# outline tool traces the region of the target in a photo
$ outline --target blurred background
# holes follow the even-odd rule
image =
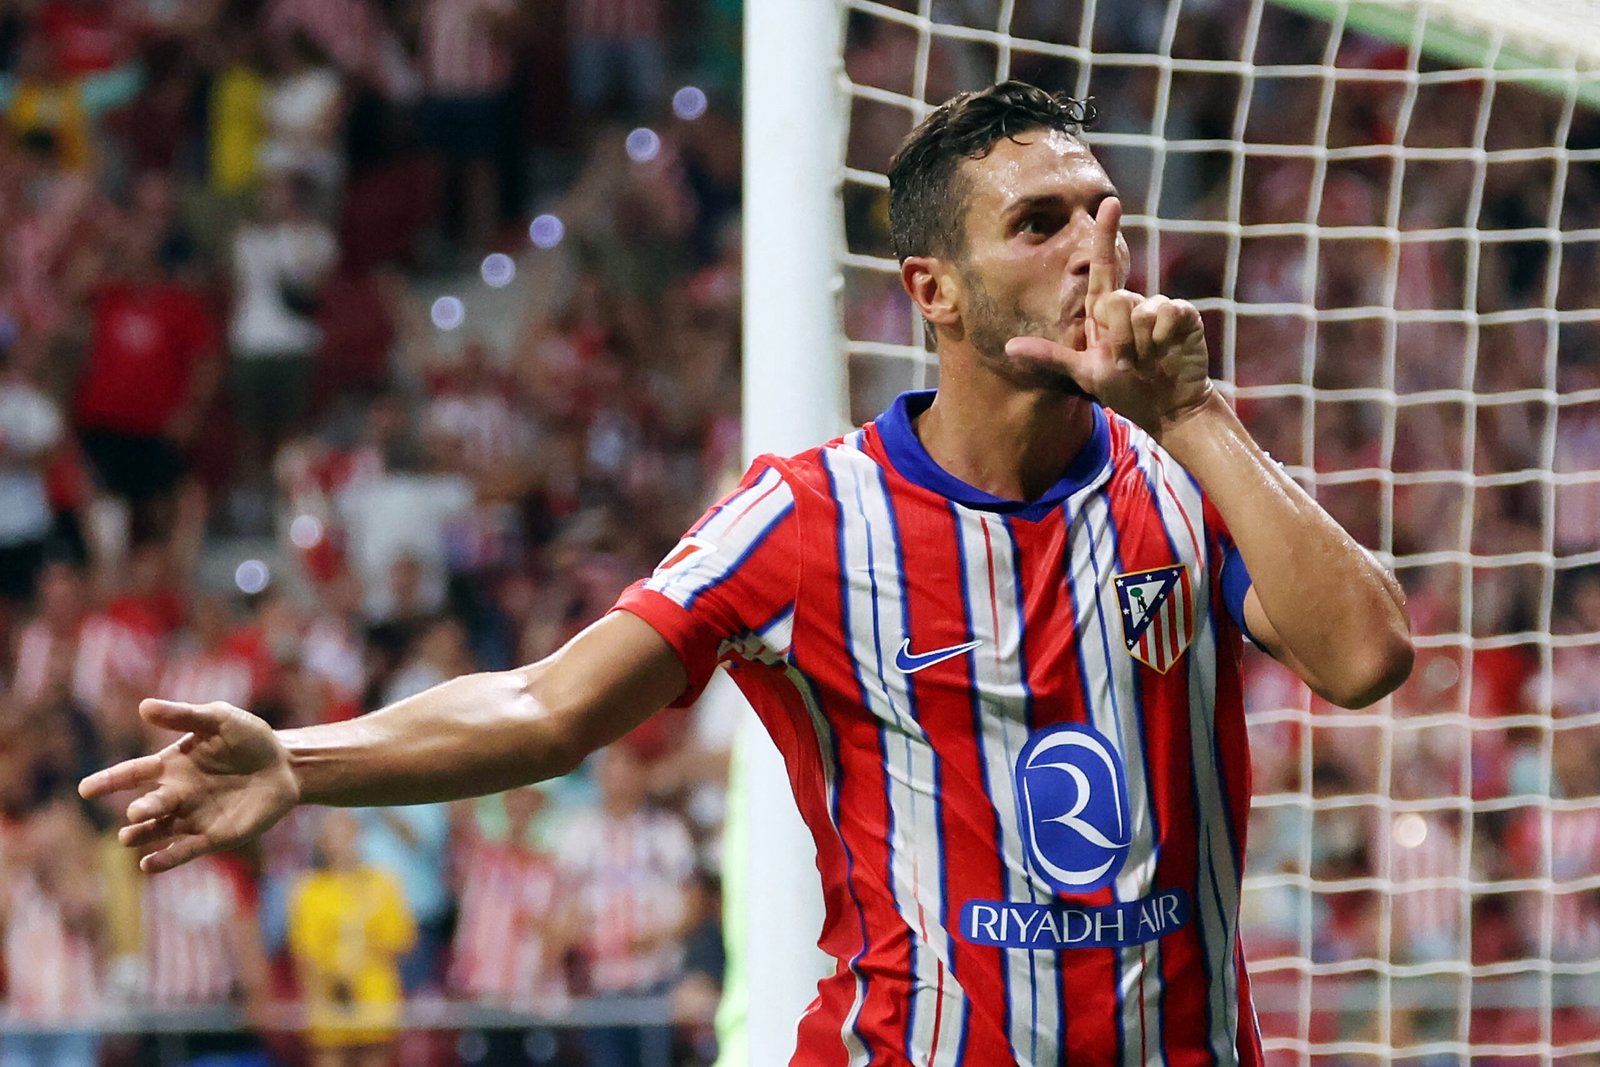
[[[350,718],[463,672],[525,664],[556,649],[655,563],[740,467],[740,0],[4,0],[0,19],[0,874],[5,1064],[709,1064],[721,977],[719,859],[728,751],[740,712],[724,693],[655,719],[566,780],[473,803],[351,812],[299,811],[252,848],[144,880],[111,832],[122,802],[83,805],[73,788],[81,774],[162,743],[136,717],[139,696],[232,701],[283,727]],[[1262,805],[1253,824],[1246,944],[1260,960],[1265,1030],[1316,1042],[1374,1037],[1374,988],[1333,979],[1421,970],[1435,991],[1381,1014],[1390,1045],[1467,1032],[1481,1042],[1595,1042],[1600,1023],[1550,981],[1548,961],[1600,959],[1600,571],[1600,401],[1475,403],[1477,394],[1600,390],[1597,324],[1577,317],[1547,345],[1548,311],[1600,307],[1600,177],[1589,160],[1489,167],[1453,159],[1409,171],[1399,205],[1407,226],[1506,228],[1555,224],[1586,239],[1410,242],[1398,252],[1394,309],[1451,308],[1470,279],[1476,312],[1543,309],[1496,325],[1360,319],[1314,331],[1304,317],[1208,313],[1250,426],[1283,462],[1317,476],[1323,502],[1363,541],[1422,562],[1402,569],[1418,633],[1438,636],[1386,718],[1334,716],[1264,657],[1249,665],[1258,793],[1305,802]],[[1314,183],[1305,157],[1285,156],[1251,169],[1245,206],[1228,206],[1230,169],[1200,153],[1166,160],[1115,136],[1229,136],[1241,90],[1218,79],[1176,85],[1137,65],[1097,72],[1105,160],[1134,215],[1353,225],[1380,222],[1397,176],[1382,159],[1336,165]],[[1342,92],[1319,128],[1319,79],[1280,82],[1252,113],[1249,137],[1270,142],[1471,146],[1480,114],[1494,143],[1600,147],[1596,115],[1529,88],[1457,82],[1407,103],[1392,85]],[[1135,280],[1179,296],[1351,308],[1374,302],[1386,248],[1353,242],[1311,264],[1306,235],[1227,241],[1134,224]],[[1247,6],[1195,2],[1165,40],[1162,3],[1126,3],[1095,27],[1097,50],[1320,63],[1327,27],[1272,7],[1246,40]],[[937,99],[993,77],[987,45],[942,43],[929,54],[899,22],[852,17],[844,61],[852,83]],[[866,420],[929,369],[879,352],[916,340],[906,300],[884,276],[847,271],[854,417]],[[880,173],[910,117],[857,99],[849,164]],[[844,207],[851,250],[880,257],[887,247],[882,190],[849,185]],[[1475,1001],[1470,967],[1545,975],[1542,998]],[[1349,31],[1336,51],[1351,66],[1404,65],[1404,50]],[[1050,5],[1017,5],[1015,31],[1042,39],[1079,30]],[[1040,58],[1015,73],[1071,90],[1077,73]],[[978,0],[935,6],[994,25]],[[1526,564],[1473,565],[1474,555],[1522,551]],[[1394,479],[1393,472],[1466,471],[1461,479]],[[1369,387],[1425,396],[1398,408]]]

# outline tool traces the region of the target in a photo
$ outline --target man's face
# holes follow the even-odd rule
[[[1101,202],[1117,191],[1090,152],[1071,137],[1056,131],[1037,130],[999,141],[985,158],[961,163],[969,187],[964,218],[966,249],[954,259],[962,284],[960,315],[966,335],[985,367],[1024,388],[1052,389],[1079,395],[1082,391],[1066,371],[1056,365],[1006,355],[1005,343],[1015,336],[1041,336],[1080,350],[1086,347],[1084,306],[1095,214]],[[1118,238],[1123,277],[1127,269],[1127,246]]]

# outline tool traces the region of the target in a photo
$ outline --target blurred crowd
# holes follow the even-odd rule
[[[1408,49],[1352,30],[1330,42],[1331,24],[1271,4],[1093,5],[934,0],[934,19],[1056,45],[1091,44],[1098,57],[1087,85],[1101,116],[1087,137],[1124,199],[1135,288],[1204,301],[1217,374],[1238,384],[1240,415],[1275,457],[1316,485],[1319,500],[1363,543],[1393,555],[1422,647],[1413,677],[1392,699],[1392,715],[1337,714],[1269,658],[1250,652],[1247,687],[1258,807],[1250,828],[1244,934],[1266,1038],[1416,1044],[1469,1038],[1476,1044],[1600,1042],[1600,685],[1600,240],[1600,165],[1564,153],[1600,149],[1600,113],[1524,82],[1426,78],[1408,95]],[[912,96],[922,55],[928,101],[992,81],[997,54],[985,43],[935,35],[925,46],[912,25],[859,14],[848,25],[847,73],[856,85]],[[847,270],[846,333],[855,342],[917,346],[921,331],[892,273]],[[914,120],[906,109],[865,93],[852,99],[849,164],[876,173]],[[866,350],[852,359],[854,417],[864,420],[918,379],[916,363]],[[890,258],[885,191],[850,181],[843,194],[851,251]],[[1015,44],[1007,58],[1013,76],[1072,91],[1081,85],[1076,62]],[[1253,61],[1254,71],[1185,67],[1184,60]],[[1217,148],[1243,134],[1243,154]],[[1307,75],[1335,55],[1331,76]],[[1405,240],[1372,231],[1392,224]]]
[[[7,1063],[185,1062],[669,1064],[706,1062],[721,973],[717,849],[734,704],[718,699],[655,719],[567,780],[474,803],[352,812],[301,811],[253,848],[147,881],[108,834],[121,809],[76,801],[80,774],[165,741],[136,716],[139,696],[231,701],[285,726],[350,718],[465,671],[525,664],[557,648],[656,562],[738,465],[738,0],[5,0],[0,9],[0,602],[0,908]],[[1102,155],[1129,208],[1136,286],[1238,303],[1208,314],[1219,370],[1242,386],[1240,411],[1280,461],[1318,474],[1320,499],[1364,542],[1395,554],[1424,652],[1391,717],[1334,714],[1263,656],[1248,665],[1258,795],[1244,919],[1268,1036],[1390,1041],[1594,1039],[1600,1023],[1579,1009],[1531,1010],[1465,969],[1600,958],[1600,711],[1591,666],[1600,666],[1600,400],[1600,322],[1550,314],[1600,308],[1600,242],[1550,240],[1530,228],[1600,229],[1600,173],[1547,156],[1500,160],[1247,155],[1239,204],[1225,152],[1162,152],[1128,134],[1226,139],[1246,92],[1248,143],[1460,147],[1499,149],[1558,145],[1563,101],[1523,86],[1462,80],[1405,91],[1354,72],[1404,68],[1405,51],[1351,32],[1337,47],[1342,80],[1318,134],[1323,80],[1106,65],[1094,72]],[[417,1005],[449,1001],[559,1016],[571,1006],[622,996],[653,1025],[407,1031]],[[855,83],[911,93],[920,43],[907,27],[861,15],[850,22],[846,67]],[[844,313],[853,340],[915,344],[914,321],[892,278],[850,270]],[[1172,56],[1244,57],[1248,5],[1195,4],[1171,30]],[[1326,26],[1267,6],[1247,57],[1264,64],[1320,63]],[[167,1041],[94,1032],[107,1009],[180,1020],[225,1006],[246,1028]],[[902,108],[856,99],[849,162],[879,173],[912,117]],[[928,100],[992,79],[993,49],[936,38],[928,52]],[[1382,225],[1392,216],[1420,240],[1195,231],[1153,220]],[[1159,51],[1166,5],[1142,4],[1093,27],[1098,52]],[[913,378],[910,362],[858,356],[852,368],[854,416],[868,419]],[[1358,979],[1436,968],[1425,1007],[1375,1012]],[[1078,5],[1005,4],[1016,35],[1076,44]],[[846,186],[851,249],[887,255],[882,191]],[[1011,71],[1050,86],[1077,86],[1071,63],[1018,50]],[[995,27],[999,0],[940,0],[936,18]],[[1313,324],[1317,311],[1370,308],[1489,312],[1489,321],[1352,312]],[[1579,107],[1566,146],[1600,148],[1600,121]]]
[[[11,0],[0,9],[0,514],[0,959],[6,1064],[180,1063],[705,1063],[722,975],[718,853],[730,718],[715,702],[650,723],[566,781],[469,804],[298,814],[251,848],[146,880],[111,832],[127,797],[86,807],[74,793],[81,773],[169,741],[136,714],[140,696],[231,701],[285,727],[350,718],[464,672],[528,663],[556,649],[667,551],[738,461],[738,0],[700,0]],[[502,1026],[407,1032],[423,1004],[499,1009]],[[533,1028],[525,1016],[560,1020],[572,1005],[621,998],[642,1007],[613,1026]],[[99,1034],[100,1026],[163,1029],[165,1036]]]

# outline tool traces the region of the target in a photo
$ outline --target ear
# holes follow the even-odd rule
[[[960,307],[964,293],[959,273],[944,259],[926,256],[909,257],[901,264],[900,275],[903,287],[922,315],[935,327],[957,327],[961,320]]]

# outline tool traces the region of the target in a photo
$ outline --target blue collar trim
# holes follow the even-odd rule
[[[1037,521],[1079,491],[1094,482],[1109,460],[1109,424],[1102,405],[1092,404],[1093,429],[1089,440],[1069,464],[1062,478],[1041,496],[1031,501],[1008,500],[985,492],[949,474],[931,458],[915,431],[914,420],[932,406],[935,390],[902,393],[891,407],[873,423],[894,470],[913,483],[966,507]]]

